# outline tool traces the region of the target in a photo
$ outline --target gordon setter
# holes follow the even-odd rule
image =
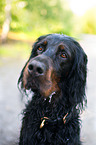
[[[20,135],[19,145],[81,145],[82,143],[80,140],[80,112],[85,108],[87,100],[85,93],[86,82],[87,68],[87,57],[85,53],[78,42],[69,36],[57,34],[49,34],[44,36],[39,37],[37,41],[34,43],[33,48],[31,54],[22,71],[18,81],[19,88],[28,96],[28,89],[31,95],[33,91],[34,93],[31,100],[27,104],[23,114],[24,116],[22,122],[22,126],[21,130]]]

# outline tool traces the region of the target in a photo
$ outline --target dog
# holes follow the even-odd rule
[[[34,93],[31,100],[26,104],[26,107],[23,112],[22,127],[20,132],[20,136],[19,145],[81,145],[82,143],[80,137],[80,126],[81,122],[80,117],[80,113],[85,107],[87,103],[87,98],[85,93],[86,87],[87,65],[87,56],[82,48],[78,42],[73,38],[66,35],[56,34],[50,34],[39,37],[34,44],[31,54],[29,58],[21,72],[18,82],[19,89],[23,92],[28,95],[28,89],[31,95],[33,91]]]

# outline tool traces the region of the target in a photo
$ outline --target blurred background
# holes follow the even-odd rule
[[[82,46],[88,57],[88,72],[86,92],[88,100],[87,107],[81,116],[82,120],[81,139],[84,145],[96,145],[96,86],[96,0],[54,0],[0,0],[0,145],[14,145],[18,144],[19,133],[21,125],[21,120],[22,116],[21,114],[24,107],[24,101],[21,96],[17,88],[17,81],[21,70],[30,54],[31,49],[34,42],[39,36],[44,35],[50,33],[56,33],[65,34],[76,38]]]

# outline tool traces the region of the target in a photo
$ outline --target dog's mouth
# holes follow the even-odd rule
[[[60,87],[59,89],[58,84],[56,80],[53,80],[53,78],[50,78],[50,80],[44,76],[40,77],[35,77],[31,75],[32,76],[26,76],[26,82],[24,78],[23,80],[24,87],[26,90],[30,90],[31,88],[31,91],[41,93],[39,94],[45,97],[45,100],[48,96],[50,99],[49,103],[50,101],[51,103],[51,100],[52,96],[58,94],[56,93],[60,91]]]

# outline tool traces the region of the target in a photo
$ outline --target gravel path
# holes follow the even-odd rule
[[[0,68],[0,145],[14,145],[19,142],[18,141],[19,132],[21,116],[21,111],[23,107],[23,104],[21,100],[20,94],[17,88],[17,81],[20,71],[24,64],[25,63],[20,60],[6,59],[0,59],[0,62],[2,62]]]
[[[21,100],[20,94],[17,88],[17,85],[16,85],[19,74],[25,62],[25,60],[8,59],[0,58],[0,145],[14,145],[18,144],[19,130],[20,130],[21,122],[21,112],[23,107],[24,109],[24,104]],[[84,145],[96,145],[96,36],[88,35],[83,35],[83,37],[82,41],[80,41],[81,44],[88,56],[88,65],[87,90],[88,106],[86,110],[81,116],[82,120],[83,120],[82,124],[81,139],[82,140]]]

